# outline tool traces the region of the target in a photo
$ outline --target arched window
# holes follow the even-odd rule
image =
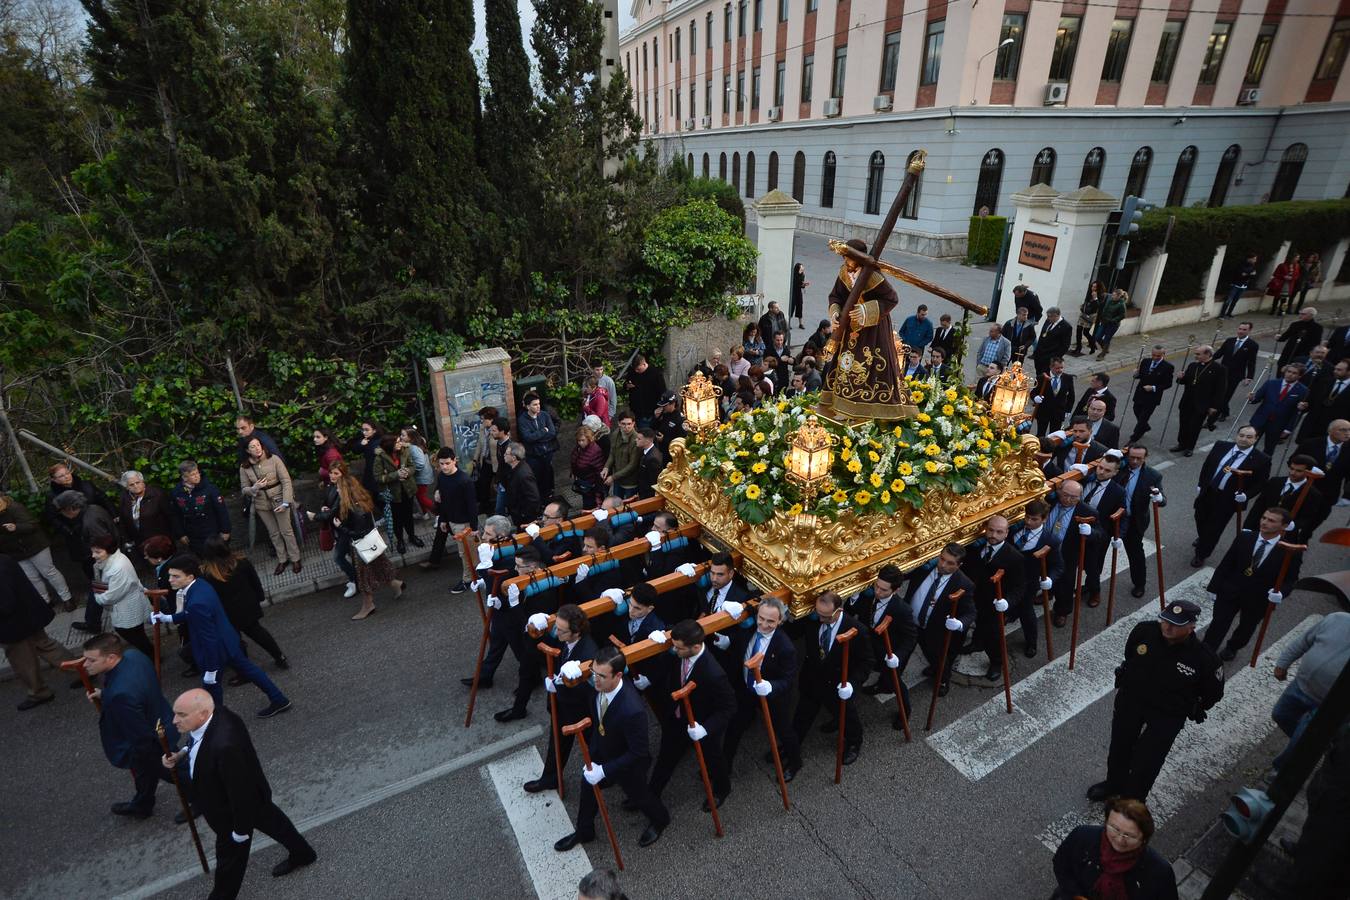
[[[687,159],[687,170],[690,176],[693,175],[695,170],[694,165],[695,165],[693,153],[689,153]]]
[[[1100,187],[1101,177],[1106,158],[1106,151],[1101,147],[1094,147],[1085,158],[1080,179],[1080,187],[1090,186],[1095,187]]]
[[[1125,195],[1142,196],[1146,185],[1153,153],[1150,147],[1144,146],[1137,151],[1132,160],[1124,191]]]
[[[755,197],[755,155],[752,151],[747,153],[746,158],[745,189],[745,197],[750,198]]]
[[[1284,153],[1269,195],[1269,202],[1286,201],[1292,199],[1296,190],[1308,153],[1308,145],[1301,143],[1290,144]]]
[[[778,154],[772,151],[769,158],[768,167],[766,191],[772,191],[778,188]]]
[[[919,206],[919,201],[922,173],[921,173],[912,190],[901,213],[902,217],[908,219],[916,219]],[[909,155],[906,161],[906,174],[910,164],[912,164],[919,155],[919,151],[915,150]]]
[[[1197,148],[1192,145],[1185,148],[1179,156],[1165,205],[1169,207],[1185,205],[1185,200],[1197,153]]]
[[[710,176],[710,158],[709,154],[705,152],[702,157],[702,175],[705,179]]]
[[[1054,148],[1046,147],[1039,151],[1035,158],[1031,172],[1030,185],[1043,184],[1052,186],[1055,165],[1057,157]]]
[[[885,166],[884,154],[879,150],[873,152],[869,160],[864,212],[871,215],[879,214],[879,210]]]
[[[727,157],[725,152],[722,152],[719,157],[719,172],[718,176],[720,180],[726,181],[727,177]]]
[[[1240,145],[1234,144],[1229,146],[1222,156],[1208,202],[1208,206],[1215,207],[1223,206],[1234,174],[1241,155]]]
[[[987,208],[990,215],[996,213],[1001,184],[1001,180],[1005,157],[1003,151],[994,147],[986,153],[982,159],[974,204],[973,214],[979,215],[982,208]]]
[[[732,186],[739,192],[740,186],[741,158],[739,152],[734,152],[732,158]]]
[[[836,168],[836,154],[832,151],[827,151],[824,157],[821,181],[821,200],[820,204],[822,208],[832,208],[834,199]]]
[[[800,203],[804,201],[804,189],[806,170],[806,160],[804,152],[798,150],[794,156],[792,184],[792,197]]]

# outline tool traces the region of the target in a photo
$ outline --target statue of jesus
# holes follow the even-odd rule
[[[834,361],[825,376],[822,405],[851,418],[894,420],[913,413],[903,376],[902,355],[892,328],[890,313],[898,303],[898,295],[882,274],[874,269],[867,268],[846,253],[829,297],[829,313],[836,337],[843,335],[843,346],[836,346],[834,339],[824,352],[828,359],[833,349]],[[847,327],[841,328],[839,317],[859,277],[867,277],[861,295],[851,310]],[[865,255],[869,250],[862,240],[854,238],[845,245]]]

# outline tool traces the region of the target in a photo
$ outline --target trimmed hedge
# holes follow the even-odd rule
[[[985,217],[971,216],[968,234],[968,246],[966,262],[972,265],[991,265],[997,263],[1007,223],[1007,217],[991,215]]]
[[[1350,235],[1350,199],[1315,201],[1298,201],[1215,208],[1169,208],[1150,211],[1141,219],[1132,254],[1141,259],[1161,247],[1166,236],[1168,216],[1176,216],[1175,225],[1166,247],[1169,257],[1155,304],[1172,305],[1193,301],[1204,293],[1204,278],[1219,245],[1228,245],[1219,283],[1225,291],[1235,270],[1252,250],[1259,255],[1259,265],[1264,267],[1287,240],[1292,242],[1292,252],[1316,252],[1324,254],[1340,239]]]

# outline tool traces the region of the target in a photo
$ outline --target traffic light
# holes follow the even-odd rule
[[[1270,798],[1264,791],[1243,787],[1231,799],[1229,808],[1221,816],[1221,820],[1229,833],[1245,843],[1252,843],[1260,830],[1263,822],[1273,809],[1274,805]]]
[[[1131,236],[1139,231],[1138,222],[1146,211],[1153,209],[1156,205],[1137,196],[1129,195],[1124,202],[1118,227],[1118,234],[1123,237]]]

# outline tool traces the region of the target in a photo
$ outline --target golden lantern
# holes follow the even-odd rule
[[[1032,382],[1023,371],[1021,362],[1015,362],[997,379],[989,404],[992,415],[1007,421],[1014,426],[1028,418],[1025,411],[1030,395]]]
[[[701,371],[696,371],[690,381],[681,391],[686,430],[702,436],[716,429],[719,423],[718,399],[722,393],[721,389],[708,380]]]
[[[823,483],[829,479],[833,455],[831,449],[833,438],[819,423],[815,416],[810,416],[792,436],[786,467],[786,476],[789,481],[802,489],[808,503]]]

